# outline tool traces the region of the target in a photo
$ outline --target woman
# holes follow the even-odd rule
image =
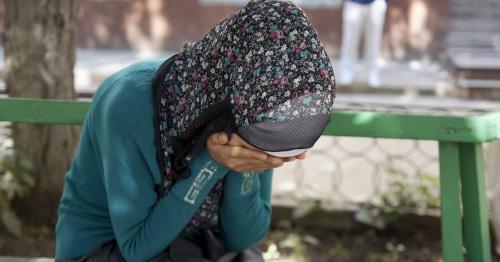
[[[255,0],[217,25],[199,42],[185,46],[181,52],[164,62],[145,62],[129,66],[105,80],[96,92],[82,130],[80,146],[71,168],[67,175],[56,228],[56,259],[88,261],[239,261],[262,259],[254,246],[268,232],[271,210],[270,204],[272,169],[294,159],[303,159],[305,150],[313,145],[328,124],[335,93],[333,72],[328,58],[314,29],[301,9],[288,2]]]

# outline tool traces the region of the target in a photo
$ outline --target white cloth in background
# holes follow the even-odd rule
[[[343,17],[342,40],[340,56],[339,80],[340,84],[347,85],[351,85],[354,79],[356,63],[358,59],[358,52],[361,35],[364,35],[364,57],[367,75],[368,84],[373,87],[378,87],[380,84],[380,79],[378,65],[377,63],[380,56],[381,45],[385,15],[388,3],[384,0],[376,0],[370,4],[361,4],[350,1],[344,1]]]
[[[486,168],[485,168],[487,179],[487,188],[490,211],[493,228],[494,235],[496,240],[495,252],[500,255],[500,191],[500,141],[495,141],[490,144],[488,149],[486,152]]]

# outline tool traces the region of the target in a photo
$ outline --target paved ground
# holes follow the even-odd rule
[[[151,59],[160,59],[168,57],[173,53],[141,53],[124,50],[86,50],[78,49],[77,54],[75,68],[75,88],[79,94],[80,93],[88,94],[93,92],[104,78],[126,66],[135,62]],[[4,65],[4,50],[0,46],[0,71]],[[0,90],[4,90],[4,84],[0,83]]]
[[[409,62],[382,63],[381,74],[381,88],[375,90],[369,89],[365,86],[361,66],[359,66],[359,72],[353,88],[341,88],[342,92],[349,93],[353,92],[376,93],[386,92],[400,94],[409,94],[421,92],[433,93],[440,92],[449,88],[450,84],[448,74],[444,71],[436,64],[413,61]],[[151,59],[163,59],[173,54],[172,52],[158,53],[143,53],[126,50],[98,50],[78,49],[75,70],[75,87],[77,92],[87,94],[93,92],[100,82],[110,74],[134,62]],[[3,56],[3,50],[0,46],[0,71],[3,66],[4,61]],[[337,66],[335,58],[332,62],[335,71]],[[3,82],[0,86],[1,91],[3,88]]]

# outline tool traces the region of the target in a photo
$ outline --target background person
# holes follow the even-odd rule
[[[387,4],[386,0],[347,0],[344,2],[343,15],[342,38],[340,57],[340,71],[339,82],[343,85],[352,85],[356,70],[356,65],[359,57],[358,53],[361,36],[364,36],[364,64],[367,78],[367,82],[370,87],[380,87],[380,76],[378,64],[377,64],[380,57],[383,29]]]

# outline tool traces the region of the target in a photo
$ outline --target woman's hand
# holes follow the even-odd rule
[[[212,157],[218,162],[224,166],[234,171],[242,173],[249,172],[262,172],[268,169],[275,168],[283,165],[284,162],[288,162],[297,159],[305,159],[305,153],[295,157],[282,158],[271,156],[262,151],[253,147],[245,142],[235,134],[233,134],[230,140],[226,133],[222,132],[213,134],[207,139],[207,148]]]

